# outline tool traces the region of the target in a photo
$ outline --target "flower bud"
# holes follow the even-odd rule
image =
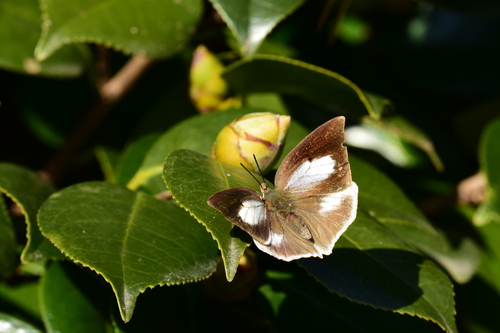
[[[208,112],[213,110],[242,105],[240,99],[234,98],[225,99],[226,94],[228,89],[225,80],[221,77],[224,67],[220,61],[204,46],[200,44],[197,48],[194,53],[190,71],[190,96],[197,109],[202,112]]]
[[[212,149],[212,156],[223,162],[234,165],[238,165],[241,163],[251,171],[258,171],[253,156],[254,154],[263,173],[269,170],[280,156],[288,130],[290,122],[290,117],[266,112],[262,113],[254,113],[245,115],[235,120],[221,130]]]

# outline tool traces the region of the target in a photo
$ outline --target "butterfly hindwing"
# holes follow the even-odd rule
[[[254,242],[260,250],[282,260],[289,261],[304,257],[305,254],[316,253],[317,251],[314,244],[314,240],[310,237],[311,235],[308,231],[304,231],[302,227],[308,228],[305,225],[301,226],[299,217],[292,213],[283,218],[276,214],[272,214],[272,208],[268,207],[268,221],[270,225],[270,235],[268,244],[263,244],[255,240]]]
[[[253,238],[265,244],[269,242],[270,226],[266,221],[266,217],[265,204],[257,192],[247,188],[239,187],[225,190],[218,192],[209,198],[208,204],[222,213],[226,219],[250,234]]]

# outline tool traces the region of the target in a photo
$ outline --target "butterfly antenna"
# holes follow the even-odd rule
[[[252,172],[251,172],[241,163],[239,164],[255,179],[259,185],[261,184],[258,179],[254,176]]]
[[[265,183],[265,178],[264,180],[263,174],[261,170],[258,162],[257,161],[255,154],[253,154],[254,160],[259,171],[259,175],[260,174],[262,179],[262,183]]]

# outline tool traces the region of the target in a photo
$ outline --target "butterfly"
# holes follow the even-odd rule
[[[344,127],[346,118],[339,116],[321,125],[305,138],[286,156],[275,175],[275,189],[270,189],[265,182],[260,184],[261,194],[251,189],[242,187],[227,189],[216,193],[208,199],[208,204],[222,213],[225,218],[249,234],[259,249],[281,260],[288,261],[308,257],[322,257],[331,253],[335,243],[340,236],[355,219],[357,210],[358,187],[352,180],[350,166],[347,154],[347,148],[343,146],[345,140]]]

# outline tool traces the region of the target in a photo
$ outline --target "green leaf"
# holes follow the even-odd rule
[[[255,181],[240,167],[232,166],[218,161],[190,150],[176,150],[169,155],[165,161],[163,177],[167,186],[170,190],[174,199],[194,217],[207,228],[217,242],[224,261],[227,281],[231,281],[236,273],[239,259],[248,245],[251,239],[242,232],[239,237],[234,234],[233,225],[207,204],[208,198],[215,193],[224,189],[237,186],[256,187]]]
[[[279,271],[274,269],[264,271],[261,284],[258,289],[264,304],[268,305],[267,318],[271,322],[278,332],[319,332],[324,331],[326,327],[334,327],[337,332],[413,332],[417,333],[424,332],[434,332],[433,324],[416,317],[405,316],[389,311],[385,311],[353,302],[326,291],[322,285],[315,283],[314,279],[303,271]]]
[[[116,177],[114,169],[115,169],[119,157],[119,153],[114,149],[100,146],[95,148],[94,152],[97,160],[100,166],[102,172],[104,176],[105,181],[112,183],[116,183]]]
[[[195,27],[202,13],[202,4],[200,0],[169,1],[155,0],[148,1],[134,0],[111,1],[93,0],[78,0],[69,2],[53,0],[41,0],[41,6],[43,13],[42,35],[35,50],[36,59],[44,60],[64,44],[79,42],[93,42],[110,46],[118,50],[136,55],[143,55],[149,58],[165,58],[183,49]]]
[[[33,262],[51,259],[63,259],[65,258],[58,249],[51,244],[51,242],[42,235],[37,225],[36,218],[39,208],[49,195],[54,192],[54,188],[39,177],[32,171],[16,165],[5,163],[0,163],[0,191],[10,197],[21,209],[26,220],[27,226],[27,243],[22,253],[21,258],[22,262]]]
[[[115,170],[116,174],[116,180],[118,184],[122,185],[126,185],[131,179],[140,167],[148,151],[156,141],[160,135],[156,133],[145,135],[131,143],[120,156],[117,162]]]
[[[274,27],[288,15],[298,8],[305,0],[276,0],[272,2],[261,0],[242,0],[238,1],[226,0],[210,0],[214,7],[228,26],[238,42],[240,49],[240,53],[248,57],[252,56],[257,50],[264,39]]]
[[[485,244],[485,248],[483,252],[483,258],[479,274],[483,278],[500,293],[500,224],[496,223],[490,223],[477,228],[478,232],[480,233]]]
[[[105,333],[108,325],[106,315],[108,311],[107,303],[102,295],[107,295],[94,278],[92,280],[81,268],[67,262],[50,262],[40,284],[40,302],[42,310],[42,317],[46,327],[49,332],[75,332],[73,333],[100,332]]]
[[[241,60],[227,67],[223,77],[235,91],[241,94],[246,94],[258,92],[275,92],[300,96],[336,113],[361,117],[368,115],[374,119],[379,119],[386,107],[390,104],[387,100],[375,95],[364,92],[348,79],[338,74],[322,68],[296,60],[277,56],[263,55],[257,55],[249,60]]]
[[[140,187],[146,188],[149,193],[157,194],[165,190],[165,185],[161,178],[161,174],[163,169],[163,163],[168,154],[177,149],[188,149],[208,155],[215,140],[220,130],[233,120],[247,113],[262,111],[261,109],[244,108],[244,109],[222,111],[194,116],[177,124],[162,135],[155,143],[147,153],[141,166],[137,172],[126,186],[132,189],[136,189]]]
[[[21,280],[22,283],[15,285],[11,285],[4,283],[0,283],[0,312],[8,313],[24,320],[38,327],[43,327],[43,324],[40,318],[39,300],[38,293],[38,281]]]
[[[0,2],[0,67],[10,70],[33,75],[68,77],[73,77],[81,75],[90,62],[90,53],[88,47],[84,45],[73,45],[64,47],[52,57],[44,61],[40,62],[34,59],[34,50],[41,33],[41,17],[38,1],[34,0],[22,0],[18,1],[4,1]]]
[[[18,255],[16,249],[16,244],[14,231],[11,222],[5,203],[3,196],[0,195],[0,278],[6,278],[10,276],[14,271],[18,263]]]
[[[335,292],[342,296],[354,301],[405,314],[415,315],[428,320],[434,321],[449,332],[457,332],[454,320],[454,304],[452,283],[444,272],[432,262],[379,222],[366,211],[360,203],[356,220],[346,231],[338,241],[332,254],[324,259],[299,259],[300,264],[331,291]]]
[[[479,226],[492,222],[500,223],[500,152],[498,148],[498,144],[500,141],[500,118],[496,118],[487,128],[484,132],[480,145],[479,158],[481,169],[485,176],[487,184],[486,193],[486,197],[483,203],[481,203],[473,217],[474,223]]]
[[[350,155],[350,161],[353,178],[360,190],[359,195],[359,207],[397,234],[406,241],[412,244],[438,262],[456,281],[464,283],[470,280],[477,271],[480,263],[480,249],[469,239],[464,239],[458,248],[454,246],[429,223],[425,217],[396,185],[385,175],[370,165]]]
[[[53,241],[56,246],[73,260],[90,268],[103,276],[111,285],[116,295],[123,321],[129,321],[134,310],[136,297],[147,288],[162,285],[178,284],[201,280],[213,273],[219,258],[216,246],[203,226],[198,223],[186,212],[171,201],[162,201],[142,192],[134,192],[118,185],[100,182],[91,182],[74,185],[57,192],[48,199],[42,207],[38,217],[42,232]]]
[[[375,120],[366,116],[362,118],[362,126],[355,128],[348,128],[346,131],[346,142],[350,145],[362,148],[374,150],[396,165],[406,167],[411,167],[417,164],[414,152],[408,149],[407,143],[417,147],[426,153],[438,171],[443,171],[444,167],[438,155],[430,138],[423,132],[405,119],[401,117],[396,116]]]
[[[42,332],[26,322],[22,321],[15,317],[4,313],[0,313],[0,331],[3,333],[40,333]]]

